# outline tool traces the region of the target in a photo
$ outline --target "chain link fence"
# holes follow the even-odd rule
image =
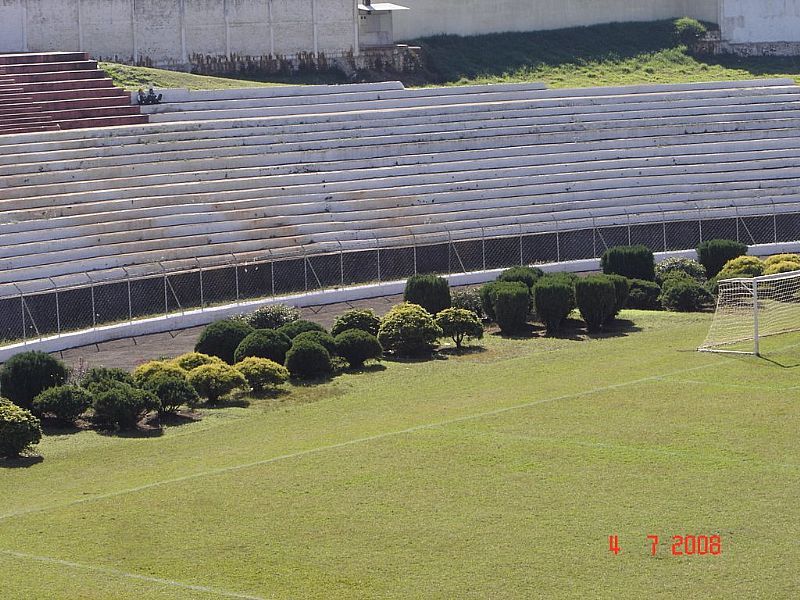
[[[157,275],[130,276],[110,281],[92,281],[92,273],[86,273],[88,283],[62,287],[53,282],[50,289],[27,294],[12,284],[13,293],[0,292],[0,345],[29,341],[66,332],[116,324],[159,315],[168,315],[264,298],[370,283],[400,280],[415,274],[454,274],[533,264],[599,258],[607,248],[620,245],[642,244],[657,252],[693,249],[704,240],[719,238],[735,239],[750,244],[800,241],[800,213],[775,213],[764,216],[738,216],[726,218],[705,218],[699,210],[695,220],[661,220],[623,225],[596,226],[591,219],[588,227],[540,232],[526,232],[524,225],[499,229],[477,229],[468,239],[458,239],[446,230],[420,236],[411,236],[411,245],[383,246],[375,239],[373,247],[354,250],[340,247],[340,251],[246,260],[232,254],[217,258],[217,264],[174,270],[163,267]]]

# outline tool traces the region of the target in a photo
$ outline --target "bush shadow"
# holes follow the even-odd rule
[[[360,374],[381,372],[386,370],[388,368],[384,365],[378,362],[366,365],[356,368],[347,368],[343,369],[343,372],[354,374]]]
[[[256,392],[254,391],[250,393],[250,397],[254,399],[263,400],[280,399],[281,397],[289,395],[290,391],[284,388],[280,388],[276,387],[263,390]]]
[[[480,345],[466,345],[459,349],[455,347],[441,348],[438,353],[448,356],[465,356],[474,354],[478,354],[486,352],[486,348]]]
[[[8,469],[27,468],[43,462],[44,458],[39,455],[32,455],[28,456],[22,456],[14,458],[0,458],[0,469]]]
[[[201,406],[207,409],[241,408],[248,408],[251,403],[246,397],[236,396],[238,397],[231,397],[217,400],[215,403],[204,402]]]

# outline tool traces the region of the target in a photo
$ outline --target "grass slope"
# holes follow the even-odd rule
[[[109,437],[90,432],[48,437],[40,447],[45,460],[28,468],[0,469],[0,595],[9,600],[35,598],[396,598],[671,597],[675,596],[792,598],[800,594],[798,533],[800,464],[797,460],[799,337],[784,336],[768,341],[769,360],[694,353],[706,333],[709,316],[626,311],[627,328],[597,339],[485,339],[485,351],[419,363],[389,362],[384,370],[338,377],[327,385],[296,387],[281,400],[254,401],[250,407],[212,410],[202,422],[170,428],[160,438]],[[722,556],[673,557],[669,553],[672,534],[721,534]],[[615,557],[607,550],[609,534],[618,534],[624,552]],[[658,557],[650,557],[647,534],[661,535]]]

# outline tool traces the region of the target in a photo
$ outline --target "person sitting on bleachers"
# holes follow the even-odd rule
[[[137,95],[137,100],[139,105],[143,105],[147,103],[146,101],[147,97],[147,96],[142,88],[139,88]]]
[[[146,99],[148,104],[159,104],[162,98],[162,94],[156,94],[153,87],[151,86],[148,91]]]

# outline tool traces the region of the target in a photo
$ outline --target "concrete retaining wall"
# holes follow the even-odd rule
[[[723,41],[735,44],[785,42],[800,42],[800,0],[721,0],[720,19],[720,26]],[[782,52],[766,52],[777,55]],[[795,53],[799,45],[794,45]]]

